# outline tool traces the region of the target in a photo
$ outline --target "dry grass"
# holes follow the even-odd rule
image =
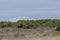
[[[0,40],[60,40],[60,32],[55,31],[54,28],[50,28],[44,27],[46,28],[42,28],[32,29],[23,29],[11,28],[1,28],[0,31]]]

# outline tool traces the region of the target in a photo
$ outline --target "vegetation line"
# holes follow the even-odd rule
[[[0,28],[10,27],[14,27],[23,28],[34,28],[42,26],[42,27],[46,26],[45,27],[47,26],[52,27],[57,27],[56,31],[57,30],[59,29],[60,31],[60,20],[58,19],[45,19],[43,20],[19,20],[15,22],[3,21],[0,22]]]

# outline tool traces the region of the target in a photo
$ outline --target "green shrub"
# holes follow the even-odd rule
[[[58,27],[58,26],[60,26],[60,20],[57,19],[43,19],[43,20],[18,20],[17,22],[2,21],[0,22],[0,28],[4,28],[4,27],[13,27],[13,25],[17,27],[19,26],[21,27],[21,23],[23,25],[22,28],[30,28],[31,27],[31,28],[40,27],[40,26],[50,26],[50,27],[56,27],[56,26]],[[17,26],[16,26],[17,25]]]

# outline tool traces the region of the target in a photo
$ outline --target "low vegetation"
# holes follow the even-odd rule
[[[57,27],[56,30],[59,31],[60,31],[60,20],[56,19],[46,19],[42,20],[19,20],[16,22],[5,21],[1,21],[0,24],[0,28],[10,27],[23,28],[32,28],[43,27],[47,27],[45,26],[52,27]]]

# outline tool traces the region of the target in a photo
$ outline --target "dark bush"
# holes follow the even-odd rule
[[[23,24],[21,24],[17,26],[19,27],[17,28],[23,28]]]
[[[57,26],[56,31],[60,31],[60,27],[58,27]]]

